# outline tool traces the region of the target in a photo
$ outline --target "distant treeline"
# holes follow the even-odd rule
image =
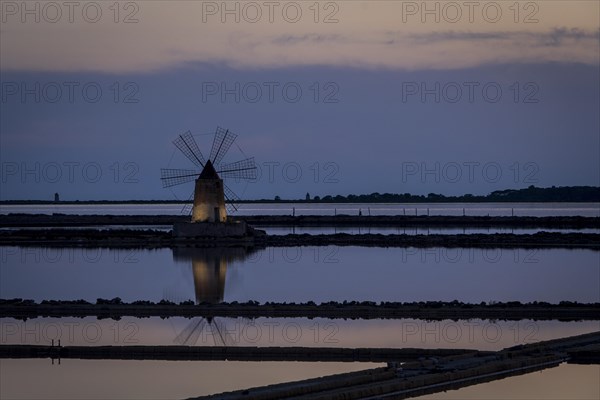
[[[295,303],[295,302],[268,302],[261,303],[254,300],[250,300],[243,302],[222,302],[218,304],[206,301],[197,303],[191,300],[176,302],[169,301],[164,299],[157,302],[142,300],[133,301],[128,303],[123,301],[119,296],[111,299],[97,298],[95,303],[83,299],[73,300],[44,300],[37,302],[31,299],[14,298],[8,299],[0,298],[0,306],[26,306],[49,305],[56,306],[79,305],[124,305],[147,306],[163,305],[206,306],[212,307],[247,306],[251,307],[264,305],[266,307],[292,306],[327,307],[358,306],[389,308],[414,307],[419,309],[452,308],[472,308],[477,306],[491,308],[508,308],[525,307],[529,308],[562,307],[575,308],[600,307],[600,303],[582,303],[575,301],[561,301],[557,303],[552,303],[541,301],[536,301],[523,303],[519,301],[492,301],[476,303],[466,303],[458,300],[448,301],[416,301],[412,302],[364,301],[333,301],[317,303],[313,301]]]
[[[311,197],[309,193],[302,199],[281,199],[278,195],[271,199],[243,200],[239,203],[433,203],[474,202],[600,202],[600,187],[588,186],[573,186],[541,188],[531,186],[523,189],[509,189],[494,191],[487,195],[480,195],[466,194],[458,196],[446,196],[441,194],[431,193],[427,195],[415,195],[408,193],[401,194],[387,193],[377,193],[356,195],[352,194],[346,196],[338,195],[315,196]],[[58,202],[39,200],[3,200],[0,204],[136,204],[184,204],[190,201],[162,200],[108,200],[62,201]]]
[[[409,193],[400,194],[386,193],[377,193],[358,195],[351,194],[346,196],[337,195],[333,196],[329,195],[321,197],[317,196],[311,198],[309,194],[302,200],[282,200],[277,197],[273,200],[260,200],[264,202],[304,202],[327,203],[422,203],[478,202],[600,202],[600,187],[584,186],[560,187],[540,188],[533,186],[523,189],[508,189],[495,191],[487,195],[477,195],[467,194],[459,196],[446,196],[441,194],[431,193],[427,195],[413,195]]]

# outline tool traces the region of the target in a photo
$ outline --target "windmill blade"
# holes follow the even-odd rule
[[[201,332],[205,322],[205,318],[199,318],[196,320],[192,320],[177,336],[174,340],[174,342],[183,345],[195,344],[196,343]]]
[[[257,168],[253,157],[239,161],[221,165],[217,172],[220,176],[228,178],[244,179],[249,180],[253,180],[257,178]]]
[[[233,143],[236,139],[237,135],[228,130],[222,129],[224,128],[217,127],[209,159],[210,159],[213,165],[218,165]]]
[[[212,322],[213,328],[213,336],[216,346],[218,341],[220,341],[218,345],[223,346],[228,346],[230,347],[235,345],[235,339],[231,337],[226,328],[225,324],[215,318]],[[216,335],[214,334],[216,330]]]
[[[195,192],[196,191],[192,191],[191,195],[188,198],[188,202],[182,207],[181,214],[187,215],[191,215],[193,208],[193,200]]]
[[[225,207],[226,207],[227,214],[232,214],[238,211],[238,206],[234,203],[230,202],[226,195],[226,203]]]
[[[200,322],[192,332],[190,336],[186,342],[187,345],[194,345],[197,343],[200,336],[204,328],[205,324],[205,320],[202,318]]]
[[[238,206],[235,204],[241,201],[241,200],[228,186],[224,184],[223,186],[224,188],[224,194],[226,202],[226,209],[229,214],[234,213],[232,212],[238,211]]]
[[[164,188],[175,186],[195,180],[199,176],[199,172],[195,170],[183,169],[161,169],[161,179],[163,187]]]
[[[173,144],[193,163],[199,168],[203,168],[206,162],[197,144],[190,131],[188,131],[182,135],[179,135],[178,138],[173,141]]]

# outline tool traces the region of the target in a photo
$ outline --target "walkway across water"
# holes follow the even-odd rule
[[[80,346],[0,345],[0,358],[49,358],[53,360],[62,358],[140,360],[227,360],[264,361],[387,362],[389,366],[359,371],[214,395],[201,398],[266,400],[309,397],[315,399],[400,399],[454,389],[556,366],[563,362],[586,363],[600,363],[600,331],[592,333],[507,348],[496,352],[458,349],[424,349],[408,348],[404,349],[364,348],[277,347],[133,346]]]
[[[478,352],[458,356],[432,357],[420,361],[404,363],[388,363],[388,368],[378,368],[295,382],[286,383],[202,397],[196,399],[239,399],[264,400],[294,398],[329,399],[402,399],[451,390],[544,369],[554,367],[565,361],[578,362],[578,355],[582,352],[587,354],[587,362],[600,363],[600,331],[594,333],[509,348],[494,353]]]

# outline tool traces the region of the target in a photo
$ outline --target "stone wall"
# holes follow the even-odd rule
[[[186,222],[176,223],[173,226],[173,237],[243,237],[247,235],[247,226],[245,222],[239,221],[241,222],[229,223],[220,223],[204,222],[190,223]]]

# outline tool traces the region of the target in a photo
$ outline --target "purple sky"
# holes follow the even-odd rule
[[[600,180],[598,3],[592,2],[521,2],[518,12],[507,2],[496,2],[501,13],[482,3],[481,9],[462,9],[459,19],[453,4],[441,1],[431,15],[420,9],[420,2],[320,2],[317,11],[310,2],[280,2],[269,22],[269,10],[251,8],[263,3],[229,2],[232,12],[226,13],[219,2],[122,2],[118,13],[101,2],[99,18],[92,8],[73,9],[72,22],[67,9],[58,10],[28,1],[28,10],[19,3],[3,2],[0,47],[1,90],[0,141],[2,199],[52,199],[55,191],[64,199],[187,199],[193,185],[170,191],[160,187],[160,168],[193,167],[170,143],[179,134],[191,129],[204,152],[208,154],[215,126],[225,127],[240,135],[224,162],[254,156],[260,169],[258,181],[249,184],[229,183],[242,198],[297,198],[312,195],[389,192],[404,193],[485,194],[497,189],[560,185],[598,185]]]

